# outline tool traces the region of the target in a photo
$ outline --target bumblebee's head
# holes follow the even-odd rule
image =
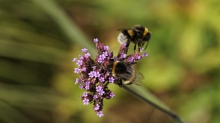
[[[149,31],[145,26],[143,33],[144,38],[149,32]]]
[[[143,35],[143,40],[145,41],[149,41],[151,38],[151,34],[148,30],[146,34],[145,32]]]

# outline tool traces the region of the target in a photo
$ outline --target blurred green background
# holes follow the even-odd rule
[[[84,92],[74,84],[77,75],[73,73],[75,65],[72,61],[73,57],[77,57],[81,52],[81,48],[87,47],[95,56],[93,39],[97,38],[102,42],[110,46],[110,50],[117,52],[120,46],[116,40],[118,33],[117,29],[127,27],[132,27],[137,24],[145,26],[152,32],[152,38],[146,51],[149,55],[149,57],[142,59],[137,66],[137,70],[145,76],[144,85],[147,88],[176,112],[183,118],[190,123],[220,123],[220,116],[220,23],[220,0],[205,0],[201,1],[197,0],[192,1],[188,0],[133,0],[125,1],[113,0],[109,1],[103,0],[94,0],[92,1],[82,0],[0,0],[0,123],[147,123],[170,123],[174,122],[164,114],[138,100],[116,85],[111,85],[110,89],[117,95],[113,99],[104,101],[104,117],[99,118],[92,109],[92,105],[84,106],[79,97]],[[84,44],[82,41],[88,41]],[[77,31],[79,28],[81,32]]]

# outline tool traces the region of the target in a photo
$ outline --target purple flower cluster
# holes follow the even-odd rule
[[[82,57],[80,54],[79,59],[74,58],[72,61],[76,63],[78,67],[74,69],[74,73],[78,74],[81,76],[78,78],[76,78],[75,84],[79,84],[79,88],[87,90],[85,91],[81,97],[83,101],[84,105],[88,105],[89,103],[93,103],[94,106],[93,109],[97,114],[100,118],[101,117],[105,115],[102,113],[103,105],[103,99],[109,99],[114,97],[115,96],[113,92],[109,90],[108,85],[109,84],[111,83],[118,84],[118,78],[115,78],[112,74],[109,68],[111,64],[112,64],[117,61],[121,61],[133,64],[138,62],[137,61],[148,55],[146,53],[140,54],[140,52],[135,52],[134,54],[128,55],[127,54],[127,50],[128,50],[125,44],[122,45],[119,51],[117,56],[113,56],[113,52],[109,52],[109,47],[99,42],[97,38],[95,39],[94,40],[98,53],[94,61],[90,56],[88,49],[85,48],[81,50],[84,54]]]

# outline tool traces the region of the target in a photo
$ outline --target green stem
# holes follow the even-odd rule
[[[142,101],[146,103],[159,110],[167,115],[171,118],[178,123],[187,123],[186,121],[182,120],[179,116],[169,109],[169,107],[168,107],[160,101],[158,99],[145,89],[140,87],[141,86],[136,87],[138,88],[138,91],[134,91],[137,90],[135,86],[137,85],[131,86],[132,85],[126,86],[128,85],[122,85],[123,88],[130,93]],[[144,94],[140,94],[141,91],[145,91],[145,93]],[[145,94],[145,98],[144,96]]]

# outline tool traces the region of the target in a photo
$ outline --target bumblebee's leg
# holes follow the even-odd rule
[[[128,39],[126,43],[126,47],[128,48],[130,44],[130,40]]]
[[[144,49],[145,50],[148,46],[149,42],[151,38],[151,33],[150,32],[148,33],[147,34],[144,39],[144,43],[145,41],[147,43]],[[143,43],[143,45],[144,45],[144,44]]]
[[[138,50],[138,52],[141,52],[141,47],[139,47]]]
[[[147,43],[144,49],[144,50],[148,47],[149,41],[147,41]]]
[[[126,40],[128,41],[126,42],[125,47],[123,47],[122,51],[120,48],[120,52],[119,50],[117,57],[120,58],[121,54],[124,54],[122,53],[127,54],[130,43],[130,40]],[[124,44],[123,43],[123,45],[124,45]]]
[[[127,54],[130,43],[130,40],[127,40],[126,47],[125,45],[126,49],[125,50],[125,54]]]
[[[122,79],[118,79],[116,82],[116,84],[120,87],[122,87]]]
[[[140,52],[142,47],[142,43],[140,41],[138,44],[138,52]]]
[[[136,49],[136,44],[135,42],[134,49],[134,53]]]

